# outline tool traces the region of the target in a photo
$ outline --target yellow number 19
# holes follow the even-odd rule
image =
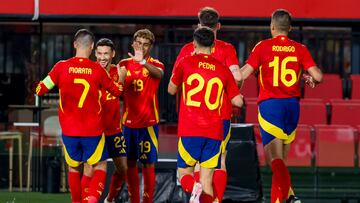
[[[283,84],[288,87],[292,86],[293,85],[297,82],[297,76],[295,70],[291,69],[287,69],[287,63],[292,62],[297,62],[297,57],[293,56],[288,56],[281,61],[280,79]],[[279,87],[279,56],[275,56],[273,62],[272,60],[269,64],[269,67],[273,67],[274,68],[273,73],[273,86],[277,87],[278,85]],[[291,79],[289,80],[286,79],[287,74],[291,76]]]

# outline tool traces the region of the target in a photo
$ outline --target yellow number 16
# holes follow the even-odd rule
[[[288,87],[292,86],[293,85],[297,82],[297,76],[295,70],[291,69],[289,69],[286,67],[288,62],[297,62],[297,57],[293,56],[288,56],[281,61],[280,72],[280,79],[283,84]],[[273,86],[277,87],[278,85],[279,87],[279,56],[275,56],[273,62],[272,60],[269,64],[269,67],[273,67],[274,68],[273,73]],[[289,80],[286,79],[287,74],[291,76],[291,79]]]

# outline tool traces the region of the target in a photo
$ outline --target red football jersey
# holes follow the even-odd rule
[[[124,85],[124,105],[122,122],[125,126],[133,128],[142,128],[154,125],[159,123],[159,111],[157,93],[158,88],[160,83],[160,79],[151,76],[147,68],[140,64],[129,58],[120,61],[119,67],[125,67],[127,71],[127,74]],[[164,70],[164,66],[161,62],[156,59],[149,57],[146,62]]]
[[[114,95],[119,97],[122,92],[122,86],[114,83],[110,78],[105,69],[104,69],[98,64],[86,58],[73,57],[67,60],[61,61],[56,64],[48,74],[54,85],[58,86],[59,90],[59,119],[63,134],[70,136],[97,136],[103,133],[101,118],[101,104],[100,106],[101,89],[106,89]],[[39,96],[47,91],[40,90]]]
[[[255,46],[246,63],[252,66],[255,70],[259,70],[258,82],[260,87],[258,102],[271,98],[283,98],[300,97],[300,82],[302,71],[307,69],[316,65],[309,52],[305,46],[290,39],[286,36],[281,35],[274,38],[261,41]]]
[[[102,90],[102,96],[101,100],[102,108],[102,118],[103,128],[105,135],[113,135],[121,132],[121,124],[120,105],[120,101],[118,97],[114,96],[106,90]],[[110,77],[114,82],[118,82],[119,78],[118,70],[116,66],[117,65],[111,65],[110,68],[109,73]]]
[[[200,55],[187,56],[180,61],[171,79],[174,84],[178,86],[182,85],[182,96],[180,106],[178,129],[178,136],[198,136],[221,140],[223,139],[223,123],[220,110],[222,103],[222,97],[225,92],[231,99],[240,93],[235,81],[229,69],[217,60],[212,55],[198,54]]]
[[[233,46],[229,43],[225,42],[221,40],[215,40],[215,44],[212,50],[212,54],[211,54],[214,58],[223,63],[228,68],[232,65],[239,65],[239,63],[236,52]],[[194,51],[194,44],[195,43],[192,42],[185,44],[178,55],[174,66],[173,72],[174,72],[177,66],[177,65],[182,58],[192,55]],[[232,105],[230,100],[226,94],[224,96],[224,103],[221,110],[222,114],[222,118],[226,120],[230,120],[231,119],[232,109]]]

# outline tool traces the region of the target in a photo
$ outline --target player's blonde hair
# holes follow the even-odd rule
[[[154,44],[155,40],[155,36],[154,35],[150,30],[146,29],[141,29],[136,32],[135,33],[133,37],[134,42],[136,39],[137,38],[142,38],[147,39],[152,43],[150,44]]]
[[[284,32],[289,32],[289,31],[291,27],[291,15],[288,10],[282,9],[277,9],[272,13],[271,24],[278,30]]]

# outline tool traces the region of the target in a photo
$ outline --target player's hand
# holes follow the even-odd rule
[[[316,82],[315,81],[312,77],[312,76],[305,74],[303,74],[303,77],[305,81],[305,85],[306,84],[312,88],[314,88],[316,86]]]
[[[140,43],[134,42],[132,45],[132,46],[134,50],[134,55],[129,52],[128,54],[134,61],[139,62],[143,60],[144,58],[143,47],[138,44]]]

